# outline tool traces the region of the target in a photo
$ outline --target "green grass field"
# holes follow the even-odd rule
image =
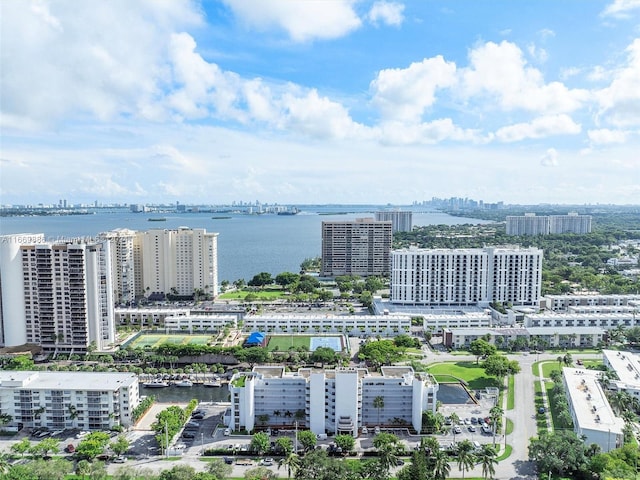
[[[263,290],[251,290],[245,289],[238,291],[234,291],[221,294],[218,298],[222,300],[236,300],[243,301],[248,294],[252,294],[256,296],[258,300],[265,300],[269,301],[278,299],[287,296],[286,292],[280,288],[267,288]]]
[[[502,387],[496,379],[485,374],[484,369],[473,362],[457,362],[453,363],[439,363],[428,366],[427,371],[433,375],[439,381],[451,381],[451,376],[456,377],[465,381],[470,389],[477,390],[487,387]]]
[[[130,343],[131,348],[152,348],[164,344],[183,344],[181,345],[192,344],[205,345],[209,343],[212,338],[210,335],[172,335],[150,334],[142,334]]]

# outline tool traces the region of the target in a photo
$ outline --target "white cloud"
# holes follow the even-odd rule
[[[393,26],[399,26],[403,23],[404,19],[403,13],[405,8],[404,4],[382,0],[374,3],[367,16],[367,17],[372,24],[377,25],[381,23]]]
[[[381,111],[384,118],[414,122],[419,121],[425,110],[435,102],[436,90],[452,86],[455,82],[456,67],[454,63],[445,61],[441,55],[433,58],[425,59],[421,62],[417,62],[404,69],[388,69],[380,71],[377,76],[371,83],[370,88],[372,92],[373,102]]]
[[[541,29],[538,33],[542,40],[546,40],[548,38],[555,37],[556,34],[555,33],[553,30],[546,28],[545,29]]]
[[[530,139],[542,138],[555,135],[572,135],[580,133],[581,129],[580,125],[575,123],[568,115],[563,114],[549,116],[539,117],[528,123],[520,123],[500,128],[495,135],[497,139],[503,142],[512,142]]]
[[[587,133],[590,140],[592,144],[597,145],[601,144],[624,143],[629,137],[629,132],[621,130],[598,129],[596,130],[589,130]]]
[[[630,16],[630,11],[640,8],[640,0],[614,0],[613,3],[609,4],[602,13],[603,16],[610,16],[620,18],[626,18]]]
[[[540,47],[538,47],[533,43],[528,45],[527,49],[530,56],[539,63],[545,63],[548,58],[548,54],[546,50]]]
[[[483,141],[480,136],[480,132],[473,130],[467,130],[455,125],[451,119],[445,118],[423,123],[405,124],[407,123],[394,121],[385,123],[380,127],[380,133],[379,138],[382,143],[400,145],[423,144],[431,145],[446,141],[474,142],[478,143]]]
[[[613,70],[613,78],[611,84],[607,87],[595,93],[600,107],[599,115],[616,127],[636,126],[640,124],[640,38],[638,38],[626,49],[627,55],[627,63],[620,68]]]
[[[189,0],[156,2],[144,1],[113,0],[108,2],[3,2],[0,23],[2,34],[2,66],[0,76],[3,91],[2,110],[4,119],[12,119],[12,123],[19,124],[19,117],[28,123],[44,126],[54,124],[58,119],[85,116],[108,120],[120,114],[133,115],[158,113],[154,107],[168,79],[165,61],[167,44],[171,32],[195,25],[201,21],[200,14]]]
[[[284,30],[294,42],[305,42],[317,39],[333,39],[341,37],[360,27],[361,21],[353,8],[354,0],[334,0],[327,2],[279,0],[223,0],[232,10],[237,17],[249,27],[264,31],[272,29]]]
[[[541,71],[528,66],[519,47],[512,43],[504,41],[499,44],[488,42],[472,50],[469,54],[470,66],[461,70],[461,95],[468,99],[485,95],[491,100],[495,100],[500,108],[507,111],[519,109],[548,114],[570,112],[579,108],[588,97],[588,92],[576,89],[571,90],[559,82],[545,83]]]
[[[553,148],[549,148],[541,158],[540,161],[540,165],[547,167],[558,167],[558,152]]]

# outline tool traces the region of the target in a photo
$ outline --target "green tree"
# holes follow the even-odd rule
[[[163,470],[158,478],[160,480],[191,480],[195,474],[195,469],[188,465],[174,465],[171,469],[167,470]]]
[[[129,449],[130,443],[124,435],[118,435],[115,441],[111,442],[110,446],[114,453],[119,456],[122,455]]]
[[[54,438],[46,438],[33,446],[33,450],[39,452],[43,457],[47,457],[49,452],[58,453],[59,449],[59,442]]]
[[[250,446],[250,449],[260,455],[264,454],[268,450],[270,446],[269,437],[266,433],[260,432],[253,435]]]
[[[226,480],[232,473],[233,469],[231,465],[227,465],[222,459],[216,458],[208,462],[207,469],[207,473],[211,474],[216,480]]]
[[[377,409],[378,415],[377,424],[380,425],[380,418],[381,410],[384,409],[385,405],[384,397],[380,396],[376,396],[373,400],[372,406]]]
[[[474,465],[476,460],[474,453],[474,447],[470,440],[466,439],[457,444],[457,464],[459,469],[462,473],[463,479],[465,478],[465,472],[469,471]]]
[[[24,454],[31,450],[31,443],[29,439],[25,437],[19,441],[11,445],[10,450],[13,453],[18,454],[22,457],[24,457]]]
[[[23,371],[28,370],[33,370],[35,365],[33,360],[29,356],[25,355],[18,355],[7,360],[4,366],[4,370],[19,370]]]
[[[277,448],[282,454],[286,456],[294,451],[293,443],[292,439],[288,437],[279,437],[275,443]]]
[[[90,460],[102,454],[109,441],[110,438],[108,434],[104,432],[93,432],[88,435],[82,440],[80,442],[76,448],[76,456]]]
[[[308,430],[301,430],[297,432],[297,436],[298,440],[306,452],[314,449],[317,443],[317,439],[316,435],[312,432]]]
[[[344,434],[340,434],[335,436],[334,441],[337,447],[341,448],[344,454],[352,451],[355,445],[355,439],[352,435]]]
[[[245,472],[243,478],[246,480],[269,480],[278,478],[276,473],[265,467],[260,466],[256,467],[250,469]]]
[[[248,283],[249,286],[262,287],[272,284],[273,280],[271,274],[267,272],[262,272],[255,275]]]
[[[373,445],[378,452],[378,458],[380,465],[387,476],[391,468],[397,466],[398,462],[398,452],[405,449],[401,447],[400,439],[396,435],[388,433],[382,432],[374,436]]]
[[[332,348],[328,347],[319,347],[310,355],[310,360],[315,363],[321,363],[323,369],[326,364],[334,364],[336,361],[336,352]]]
[[[87,460],[81,460],[77,463],[75,471],[76,475],[82,477],[83,479],[90,474],[91,470],[91,465],[89,461]]]
[[[489,356],[495,354],[497,350],[496,346],[482,339],[478,339],[471,342],[469,349],[470,353],[476,356],[476,364],[479,364],[480,357]]]
[[[293,452],[290,452],[278,460],[278,470],[282,467],[286,468],[287,472],[287,475],[290,480],[292,473],[295,474],[300,465],[300,459],[297,454]]]
[[[430,462],[431,470],[434,480],[445,480],[449,475],[451,467],[450,465],[448,456],[445,451],[444,451],[439,448],[432,452],[432,456]]]
[[[562,477],[578,478],[587,473],[588,462],[586,454],[586,447],[582,441],[574,432],[565,430],[557,430],[551,433],[547,432],[542,433],[539,437],[531,440],[529,448],[529,458],[536,463],[538,471],[543,472],[550,472],[555,475]]]
[[[476,455],[477,461],[481,464],[482,468],[482,473],[484,480],[492,478],[495,473],[495,465],[498,463],[497,458],[497,454],[495,448],[491,445],[486,444],[481,447],[480,451]]]
[[[489,375],[495,376],[499,381],[501,385],[504,383],[504,379],[507,375],[519,373],[520,369],[519,363],[515,360],[510,360],[505,356],[497,354],[489,355],[483,364],[484,371]]]

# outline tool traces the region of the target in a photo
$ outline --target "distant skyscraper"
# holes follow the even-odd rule
[[[392,251],[391,296],[391,303],[418,305],[474,305],[480,303],[500,302],[505,304],[534,306],[538,305],[541,292],[542,250],[533,248],[435,249],[412,249]]]
[[[410,232],[412,229],[412,211],[381,211],[375,213],[375,221],[392,221],[392,229],[393,233],[400,232]]]
[[[390,254],[392,239],[392,221],[378,221],[368,218],[348,221],[322,222],[322,258],[321,275],[325,276],[354,275],[366,276],[381,275],[388,275],[390,271]]]

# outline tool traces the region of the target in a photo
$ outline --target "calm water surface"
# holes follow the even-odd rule
[[[25,233],[43,233],[50,240],[82,236],[94,236],[101,232],[122,228],[137,230],[146,230],[154,228],[176,228],[182,226],[194,228],[205,228],[208,232],[219,232],[218,243],[219,280],[233,281],[242,278],[249,280],[257,273],[265,271],[275,275],[284,271],[298,272],[303,259],[321,256],[321,225],[323,221],[351,220],[363,217],[373,217],[373,212],[381,208],[350,206],[346,208],[334,207],[333,212],[350,210],[348,214],[318,214],[318,212],[331,213],[330,207],[314,207],[314,211],[303,211],[296,216],[223,214],[209,213],[170,213],[164,214],[98,210],[96,214],[91,215],[0,217],[0,234]],[[415,226],[438,224],[452,225],[469,223],[473,224],[488,223],[482,220],[451,216],[440,212],[425,212],[413,214],[413,222]],[[154,217],[166,218],[166,222],[151,222],[147,220]],[[218,216],[228,216],[232,218],[219,219],[211,218]]]

